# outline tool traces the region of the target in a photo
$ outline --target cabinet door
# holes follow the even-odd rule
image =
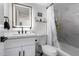
[[[21,52],[21,47],[17,47],[19,48],[6,48],[5,51],[5,56],[21,56],[22,55]]]
[[[23,49],[23,56],[35,56],[35,46],[33,45],[34,46],[30,45],[28,46],[24,46]]]

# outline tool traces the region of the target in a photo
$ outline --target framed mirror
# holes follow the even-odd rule
[[[13,3],[12,6],[12,27],[15,28],[21,27],[32,28],[32,7],[30,6],[22,5],[24,4]]]

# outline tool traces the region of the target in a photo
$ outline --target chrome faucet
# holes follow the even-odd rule
[[[23,26],[22,28],[22,31],[21,31],[23,35]]]
[[[18,34],[23,33],[21,34],[26,33],[27,33],[26,29],[24,33],[23,27],[20,27],[23,29],[20,31],[18,31]]]
[[[20,24],[21,27],[22,25],[22,30],[21,31],[23,35],[23,29],[22,22],[18,23]]]

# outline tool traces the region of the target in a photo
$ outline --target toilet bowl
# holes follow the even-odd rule
[[[47,55],[48,56],[56,56],[57,55],[57,51],[55,47],[48,45],[42,45],[42,49],[43,53]]]

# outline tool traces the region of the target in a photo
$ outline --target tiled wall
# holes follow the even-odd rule
[[[61,24],[61,32],[59,33],[60,35],[58,38],[61,40],[63,40],[68,43],[75,47],[78,47],[79,49],[79,3],[74,3],[76,4],[72,3],[67,4],[69,3],[67,3],[63,4],[65,3],[61,4],[55,4],[55,15],[58,21],[59,20]]]

